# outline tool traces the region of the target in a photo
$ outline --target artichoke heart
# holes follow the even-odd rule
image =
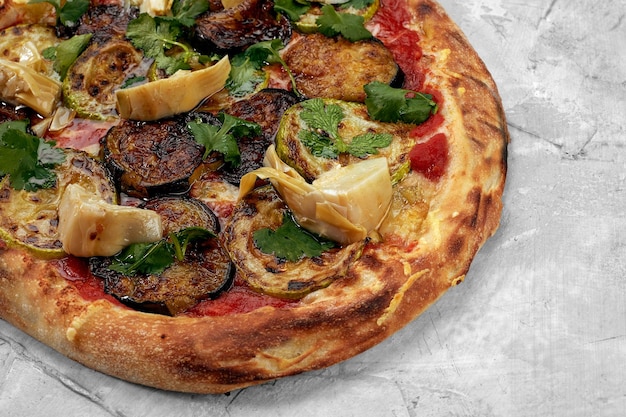
[[[152,121],[190,111],[194,108],[204,99],[223,89],[230,72],[230,62],[227,55],[214,65],[200,70],[192,71],[179,71],[171,77],[116,91],[117,109],[119,114],[122,118],[143,121]]]
[[[152,242],[162,239],[163,231],[162,220],[160,215],[154,211],[112,204],[108,203],[77,184],[69,184],[66,189],[61,199],[58,210],[59,214],[58,232],[65,252],[77,256],[87,257],[92,256],[112,256],[131,243]]]
[[[299,224],[307,230],[343,244],[348,244],[364,239],[369,232],[379,227],[387,212],[392,198],[392,183],[386,158],[373,158],[325,172],[309,185],[293,168],[281,161],[272,144],[268,149],[264,161],[265,166],[246,175],[241,179],[240,197],[246,194],[253,188],[257,177],[270,180],[292,211]]]
[[[46,118],[50,116],[56,108],[59,103],[61,92],[61,84],[53,79],[39,73],[33,69],[25,65],[7,60],[0,59],[0,99],[15,104],[21,104],[30,107]]]

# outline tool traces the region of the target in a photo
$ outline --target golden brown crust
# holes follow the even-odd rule
[[[419,240],[406,247],[401,244],[377,243],[367,245],[362,256],[345,278],[307,296],[293,308],[264,307],[246,314],[198,318],[151,315],[116,306],[105,300],[89,302],[81,298],[76,288],[48,263],[16,249],[0,250],[0,316],[58,351],[92,368],[131,381],[164,389],[204,393],[223,392],[277,378],[331,365],[351,357],[380,342],[421,313],[449,288],[462,280],[476,252],[498,226],[506,168],[507,129],[497,89],[484,65],[460,31],[438,4],[429,0],[409,0],[410,6],[415,12],[414,28],[422,38],[423,66],[430,69],[425,83],[435,85],[444,96],[443,112],[447,122],[442,128],[449,138],[450,164],[432,196],[429,210],[421,226]]]

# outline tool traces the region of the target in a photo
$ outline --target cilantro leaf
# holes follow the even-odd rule
[[[218,116],[222,124],[220,127],[214,126],[203,122],[199,119],[188,123],[188,127],[194,136],[197,142],[205,147],[204,159],[213,151],[223,153],[225,162],[237,166],[240,162],[240,155],[236,139],[242,137],[252,135],[261,135],[261,126],[259,125],[221,112]]]
[[[391,144],[393,137],[392,135],[387,133],[383,134],[377,134],[369,132],[364,134],[354,137],[348,145],[348,152],[352,155],[361,158],[371,154],[376,154],[378,153],[377,149],[386,147]]]
[[[8,122],[0,125],[0,176],[8,175],[11,187],[18,190],[35,191],[41,188],[52,188],[56,183],[56,174],[54,170],[55,166],[64,162],[65,154],[62,150],[55,147],[55,143],[44,140],[29,134],[26,130],[29,122]]]
[[[146,13],[142,13],[135,19],[129,22],[126,32],[126,36],[136,48],[142,50],[147,57],[154,58],[158,68],[165,70],[169,76],[180,69],[190,69],[191,67],[189,63],[193,57],[199,57],[199,61],[203,57],[186,44],[178,40],[182,33],[184,25],[177,19],[173,17],[152,17]],[[174,47],[180,48],[182,52],[174,54],[168,53]],[[186,17],[183,17],[183,21],[185,21]]]
[[[373,4],[374,0],[350,0],[346,2],[341,4],[340,7],[342,9],[346,9],[351,7],[359,10],[367,7]]]
[[[329,137],[321,135],[318,133],[308,130],[301,130],[298,136],[300,140],[309,150],[314,156],[332,159],[338,158],[339,154],[335,145],[330,139]]]
[[[47,59],[54,60],[53,68],[59,75],[62,81],[65,78],[67,71],[77,58],[85,49],[91,40],[92,34],[84,34],[75,36],[58,44],[56,47],[50,47],[43,51],[43,56]]]
[[[206,0],[178,0],[173,3],[172,8],[173,18],[186,27],[192,27],[195,23],[195,18],[209,9],[209,2]]]
[[[338,13],[332,5],[324,5],[322,8],[322,14],[316,21],[319,31],[326,36],[332,37],[340,34],[349,41],[354,42],[369,39],[373,36],[364,26],[364,17],[349,13]]]
[[[315,257],[320,255],[325,251],[335,247],[335,243],[318,237],[301,228],[288,212],[283,215],[283,222],[281,226],[275,230],[267,228],[257,230],[253,234],[253,239],[256,245],[263,253],[272,254],[278,258],[292,262],[296,262],[304,257]]]
[[[152,243],[135,243],[128,246],[112,258],[111,264],[108,269],[130,276],[138,274],[148,274],[159,275],[177,260],[183,261],[188,245],[192,242],[200,241],[215,237],[215,234],[208,230],[198,227],[188,227],[174,233],[171,233],[168,237]]]
[[[365,100],[368,110],[369,115],[373,119],[385,122],[395,122],[400,121],[408,123],[420,124],[426,120],[431,114],[435,114],[437,110],[437,104],[432,100],[432,96],[428,94],[424,94],[408,90],[394,88],[380,82],[376,81],[363,86],[367,96]]]
[[[318,129],[324,131],[333,139],[339,137],[338,129],[339,123],[343,120],[344,116],[342,108],[336,104],[326,104],[322,98],[316,98],[302,102],[303,109],[300,114],[300,118],[307,123],[308,127],[312,129]]]
[[[161,273],[174,262],[172,245],[165,240],[162,240],[155,243],[135,243],[123,249],[119,254],[115,255],[109,269],[123,274],[127,276],[132,276],[140,273],[145,274],[153,274],[157,275]]]
[[[82,16],[88,9],[90,5],[90,0],[68,0],[62,5],[60,0],[30,0],[29,4],[44,3],[50,3],[55,9],[58,22],[65,26],[69,27],[76,26]]]
[[[242,54],[234,57],[231,61],[231,69],[225,86],[233,97],[242,97],[255,91],[258,85],[265,80],[265,74],[256,63],[246,56]]]
[[[311,6],[309,2],[300,0],[275,0],[274,8],[276,11],[284,13],[291,21],[298,21],[302,15],[306,13],[310,10]]]

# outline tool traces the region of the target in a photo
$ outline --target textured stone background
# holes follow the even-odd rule
[[[450,291],[422,317],[377,347],[349,361],[327,369],[220,396],[203,396],[168,393],[129,384],[83,368],[0,321],[0,416],[93,416],[303,416],[626,416],[626,74],[626,6],[623,0],[592,2],[585,0],[446,0],[442,2],[486,62],[499,86],[512,137],[509,173],[501,229],[479,253],[464,284]]]

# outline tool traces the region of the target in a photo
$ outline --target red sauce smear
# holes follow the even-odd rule
[[[236,282],[233,288],[223,293],[216,299],[202,301],[183,314],[191,317],[214,316],[221,316],[231,314],[238,314],[250,312],[262,307],[269,306],[277,308],[285,308],[297,304],[298,300],[289,300],[281,299],[258,293],[254,291],[241,282]]]
[[[440,133],[434,135],[426,141],[418,143],[413,147],[409,153],[409,157],[412,169],[421,173],[429,179],[435,181],[439,179],[445,171],[449,161],[448,150],[448,142],[445,134]]]
[[[68,127],[59,132],[47,132],[46,139],[55,141],[60,148],[72,148],[82,150],[90,146],[99,144],[100,139],[105,136],[109,129],[115,125],[115,122],[108,122],[90,120],[75,118]]]
[[[424,76],[419,68],[419,61],[422,56],[422,51],[419,45],[419,35],[406,27],[410,22],[412,18],[405,0],[383,0],[379,9],[373,18],[368,22],[367,27],[374,31],[376,36],[392,53],[397,63],[405,74],[404,88],[416,91],[422,91],[424,81]]]
[[[68,256],[63,258],[50,261],[57,267],[60,273],[66,280],[70,281],[77,290],[82,298],[88,301],[95,301],[100,299],[104,299],[118,306],[127,307],[114,297],[105,292],[103,282],[91,273],[85,259],[72,256]]]

